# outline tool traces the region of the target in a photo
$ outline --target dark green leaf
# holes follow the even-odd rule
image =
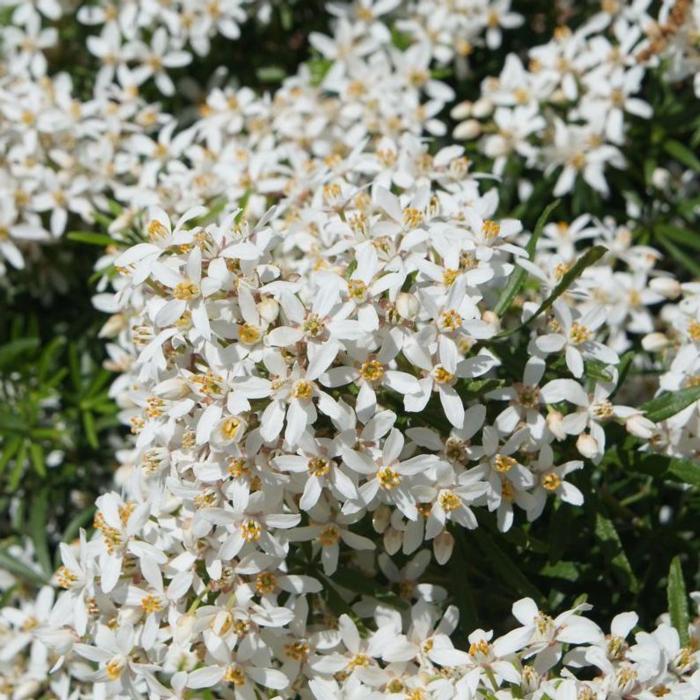
[[[671,563],[668,576],[667,591],[668,608],[672,623],[679,635],[681,645],[686,646],[689,640],[688,629],[690,620],[689,615],[687,594],[680,560],[678,556],[675,556]]]
[[[639,409],[644,411],[646,417],[653,422],[660,422],[668,419],[694,403],[700,399],[700,386],[696,387],[691,387],[675,392],[668,392],[642,404]]]

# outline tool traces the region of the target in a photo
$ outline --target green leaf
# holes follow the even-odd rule
[[[696,250],[700,250],[700,238],[697,233],[680,227],[669,224],[659,224],[654,227],[654,230],[657,235],[660,234],[680,244],[687,246]]]
[[[82,414],[83,425],[86,437],[90,446],[95,449],[99,449],[99,441],[93,415],[88,411],[83,411]]]
[[[575,562],[567,561],[560,561],[553,564],[547,564],[539,571],[540,575],[552,578],[562,579],[574,582],[578,579],[579,575],[578,567]]]
[[[621,583],[629,588],[631,592],[636,593],[639,589],[639,584],[624,549],[618,533],[612,521],[601,514],[596,513],[595,532],[602,545],[603,554],[610,563],[614,573]]]
[[[67,233],[67,238],[72,241],[103,247],[115,244],[115,240],[110,235],[89,231],[72,231]]]
[[[7,570],[31,584],[43,585],[47,583],[47,579],[40,573],[33,570],[8,552],[7,549],[0,549],[0,567]]]
[[[700,161],[691,150],[679,141],[671,139],[666,141],[663,145],[665,151],[671,156],[689,168],[698,172],[700,172]]]
[[[472,535],[481,550],[485,560],[490,564],[494,572],[498,575],[498,579],[508,586],[519,595],[531,597],[535,599],[541,599],[541,593],[528,579],[523,572],[521,567],[514,561],[497,545],[495,540],[481,527],[473,531]]]
[[[687,646],[689,641],[688,629],[690,620],[689,616],[687,595],[679,556],[675,556],[671,563],[668,576],[667,591],[668,608],[673,626],[675,627],[679,635],[681,646]]]
[[[19,358],[33,352],[38,347],[40,342],[39,338],[22,338],[8,342],[0,347],[0,368],[3,368],[11,364]]]
[[[284,69],[278,66],[266,66],[257,69],[256,74],[259,81],[266,83],[275,83],[280,82],[284,79],[285,75]]]
[[[656,423],[666,420],[694,403],[700,399],[700,386],[696,387],[691,387],[675,392],[668,392],[642,404],[639,409],[644,411],[645,417]]]
[[[30,442],[29,447],[30,457],[35,470],[39,476],[43,477],[47,474],[43,448],[38,442]]]
[[[513,301],[522,288],[527,278],[527,271],[522,267],[515,265],[506,285],[494,309],[495,313],[500,317],[509,309]],[[533,260],[537,242],[552,212],[559,204],[561,200],[555,200],[544,209],[537,221],[535,227],[526,247],[528,254],[528,259]]]
[[[668,239],[667,237],[660,235],[657,239],[660,244],[664,247],[671,257],[675,259],[680,264],[689,272],[695,276],[700,276],[700,265],[682,250]]]
[[[31,502],[29,521],[29,531],[34,547],[37,559],[47,576],[50,577],[53,569],[50,556],[47,535],[48,490],[44,489]]]

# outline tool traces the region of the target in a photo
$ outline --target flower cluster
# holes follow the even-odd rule
[[[453,108],[452,116],[460,120],[454,131],[455,138],[478,139],[480,150],[493,160],[495,172],[502,173],[510,155],[521,157],[526,167],[557,175],[553,196],[570,194],[579,178],[604,197],[611,191],[606,176],[610,168],[623,169],[628,166],[622,149],[633,120],[648,120],[653,114],[652,106],[638,95],[648,70],[662,62],[673,64],[663,75],[670,81],[696,74],[699,67],[697,51],[687,37],[698,35],[695,25],[699,5],[684,1],[668,0],[662,3],[658,20],[654,21],[648,13],[650,0],[635,3],[604,2],[600,11],[574,30],[567,25],[559,26],[548,43],[529,49],[526,65],[517,54],[509,54],[499,76],[485,79],[478,101],[460,103]],[[531,191],[533,185],[525,183],[525,192]]]
[[[511,55],[499,80],[485,81],[480,101],[457,107],[456,116],[493,117],[499,130],[482,141],[495,173],[475,173],[463,147],[449,142],[443,113],[455,90],[430,72],[435,65],[462,61],[476,44],[499,47],[502,30],[522,23],[507,1],[366,2],[333,7],[333,35],[311,34],[310,43],[323,59],[303,66],[268,97],[246,88],[214,87],[187,127],[139,97],[139,87],[151,78],[165,96],[175,90],[170,70],[207,51],[214,33],[234,39],[249,3],[102,3],[78,10],[79,21],[102,26],[87,48],[102,60],[92,101],[76,103],[68,76],[47,77],[40,57],[54,39],[40,21],[56,11],[51,2],[20,3],[6,33],[19,61],[30,30],[43,37],[0,83],[6,224],[0,231],[0,250],[15,268],[23,264],[16,241],[59,236],[71,211],[88,223],[109,213],[113,244],[97,264],[103,276],[94,305],[111,315],[103,329],[113,368],[121,372],[110,391],[132,436],[119,452],[115,487],[97,499],[93,535],[62,545],[56,586],[1,612],[0,697],[32,697],[48,689],[58,697],[194,697],[200,690],[221,698],[409,698],[696,698],[700,690],[697,620],[681,631],[664,619],[653,633],[638,632],[635,613],[617,615],[608,634],[585,616],[586,603],[551,618],[527,597],[512,606],[519,627],[499,637],[482,629],[461,636],[450,591],[424,577],[453,558],[456,542],[492,519],[501,533],[541,517],[551,500],[579,508],[585,501],[580,472],[602,461],[612,428],[644,451],[687,456],[697,455],[698,400],[662,423],[645,416],[640,397],[696,386],[700,316],[697,285],[681,285],[659,266],[659,251],[635,241],[626,222],[584,216],[526,231],[519,219],[502,214],[497,182],[511,149],[545,170],[564,165],[556,190],[567,193],[579,171],[591,186],[606,193],[604,166],[621,162],[625,111],[648,118],[651,107],[634,96],[644,75],[644,3],[607,11],[531,53],[529,71]],[[663,372],[658,384],[630,393],[621,356],[641,338],[650,357],[626,359]],[[376,577],[389,592],[356,590],[343,574]],[[482,127],[472,120],[456,128],[458,138]],[[656,320],[651,308],[682,296]],[[661,30],[665,51],[676,45],[670,31]]]

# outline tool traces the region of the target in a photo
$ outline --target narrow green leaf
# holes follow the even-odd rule
[[[36,556],[39,563],[47,576],[50,577],[53,569],[49,551],[47,527],[48,491],[44,488],[31,502],[29,517],[29,531],[34,547]]]
[[[89,231],[72,231],[67,233],[67,238],[72,241],[103,247],[115,244],[115,240],[110,235]]]
[[[515,265],[506,285],[494,309],[495,313],[500,317],[509,309],[513,301],[522,288],[527,278],[527,271],[522,267]],[[559,204],[561,200],[555,200],[544,209],[537,221],[535,227],[526,247],[529,260],[533,260],[537,242],[552,212]]]
[[[68,524],[61,538],[64,542],[69,543],[73,541],[77,536],[80,529],[90,522],[95,512],[96,508],[93,504],[85,508],[76,515]]]
[[[39,345],[39,338],[21,338],[8,342],[0,347],[0,369],[13,363],[18,358],[34,351]]]
[[[668,253],[673,258],[694,276],[700,276],[700,265],[664,235],[658,235],[657,240]]]
[[[494,539],[482,528],[477,528],[472,534],[482,552],[485,559],[491,566],[499,579],[519,595],[531,597],[535,599],[541,599],[541,593],[528,579],[523,572],[521,567],[515,562],[499,547]]]
[[[688,629],[689,623],[688,599],[679,556],[675,556],[671,563],[668,576],[667,591],[668,608],[672,623],[679,635],[681,645],[686,646],[689,641]]]
[[[22,443],[22,438],[19,436],[13,436],[5,442],[3,451],[0,457],[0,475],[2,473],[12,458],[16,453]]]
[[[35,470],[38,475],[44,478],[47,474],[43,447],[38,442],[31,442],[29,446],[30,457]]]
[[[97,432],[93,415],[88,411],[83,411],[82,414],[83,425],[88,443],[95,449],[99,449],[99,442]]]
[[[39,572],[34,571],[7,551],[7,549],[0,549],[0,567],[5,569],[18,576],[27,582],[34,585],[42,585],[47,583],[47,579]]]
[[[648,419],[657,423],[668,419],[694,403],[700,399],[700,386],[696,387],[690,387],[679,391],[664,393],[657,397],[642,404],[640,408]]]
[[[671,139],[666,141],[663,146],[665,151],[671,156],[689,168],[698,172],[700,172],[700,161],[691,150],[687,148],[684,144],[679,141]]]
[[[9,478],[8,488],[11,493],[15,492],[18,488],[24,471],[28,447],[28,442],[23,439],[15,456],[15,462],[10,473]]]
[[[700,238],[697,233],[671,224],[659,224],[653,228],[656,234],[660,234],[682,245],[687,246],[696,250],[700,250]]]
[[[605,557],[610,563],[613,571],[622,584],[628,587],[633,594],[639,590],[639,584],[624,549],[618,533],[612,521],[599,513],[596,514],[595,529],[596,535],[602,545],[602,550]]]

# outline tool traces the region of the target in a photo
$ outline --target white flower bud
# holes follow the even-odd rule
[[[481,125],[476,119],[469,119],[469,120],[462,122],[455,127],[453,133],[454,139],[472,139],[478,137],[481,132]]]
[[[389,524],[389,522],[391,515],[391,509],[385,504],[380,504],[372,515],[372,523],[374,530],[378,533],[383,533]]]
[[[399,551],[402,543],[402,533],[392,527],[388,527],[384,533],[383,541],[385,550],[387,554],[392,555]]]
[[[458,104],[454,106],[450,112],[451,117],[456,120],[461,120],[465,119],[471,115],[472,109],[472,101],[463,101]]]
[[[656,430],[656,426],[652,421],[640,414],[637,414],[630,417],[625,424],[627,431],[636,436],[643,439],[648,439],[652,437]]]
[[[546,420],[547,426],[557,440],[562,440],[566,438],[566,434],[562,427],[563,415],[558,411],[552,411],[547,415]]]
[[[599,446],[595,439],[589,433],[584,433],[578,436],[576,445],[578,450],[581,455],[589,459],[595,459],[599,452]]]
[[[257,310],[263,320],[269,324],[274,322],[278,316],[280,307],[278,302],[271,298],[267,298],[257,304]]]
[[[492,113],[494,106],[491,100],[487,97],[483,97],[473,103],[472,110],[472,115],[479,119],[486,117]]]
[[[452,555],[454,547],[454,537],[446,529],[433,540],[433,549],[436,561],[441,565],[443,565],[448,562]]]
[[[642,340],[642,347],[648,352],[657,352],[661,350],[669,344],[669,339],[662,333],[656,332],[646,335]]]
[[[396,308],[399,315],[406,320],[414,320],[419,312],[420,306],[417,298],[412,294],[403,292],[398,295],[396,303]]]
[[[650,280],[649,285],[651,289],[669,299],[676,299],[682,292],[681,284],[675,279],[667,277],[658,277]]]

